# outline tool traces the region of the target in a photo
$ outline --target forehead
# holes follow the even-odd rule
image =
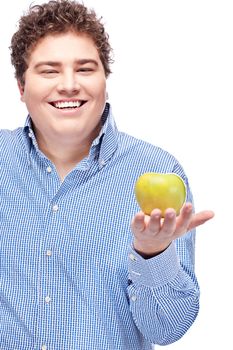
[[[40,39],[31,51],[28,59],[28,63],[35,63],[39,59],[44,59],[60,61],[71,59],[92,59],[99,60],[99,54],[94,42],[88,35],[71,32],[66,33],[58,34],[50,34]]]

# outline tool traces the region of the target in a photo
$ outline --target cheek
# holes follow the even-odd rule
[[[28,99],[38,100],[42,100],[48,96],[54,88],[55,82],[51,79],[49,80],[43,79],[37,76],[31,76],[25,79],[24,93],[25,99],[30,100]]]
[[[25,104],[28,111],[31,116],[36,116],[42,114],[41,107],[43,107],[43,104],[41,104],[42,99],[42,95],[35,88],[35,86],[30,86],[28,85],[25,89],[21,99]]]
[[[106,100],[106,87],[107,86],[103,85],[96,95],[96,97],[100,104],[104,104],[103,103],[105,104]]]
[[[97,78],[97,79],[90,81],[86,87],[90,94],[95,97],[99,97],[105,96],[106,92],[106,79],[102,78],[101,79]]]
[[[36,109],[40,107],[40,103],[42,103],[46,101],[47,100],[50,93],[50,90],[39,83],[37,85],[36,83],[32,85],[27,85],[22,96],[23,101],[25,102],[27,106],[35,110]]]

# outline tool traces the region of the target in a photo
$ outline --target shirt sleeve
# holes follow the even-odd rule
[[[128,291],[130,303],[130,308],[135,323],[137,327],[147,340],[154,344],[165,345],[170,344],[180,339],[193,323],[198,313],[199,307],[199,289],[193,270],[186,267],[180,260],[176,245],[185,246],[187,241],[186,250],[191,249],[188,253],[189,257],[192,255],[192,245],[189,243],[193,233],[189,231],[179,242],[172,242],[170,246],[162,253],[150,259],[143,259],[131,246],[129,253],[129,282]]]

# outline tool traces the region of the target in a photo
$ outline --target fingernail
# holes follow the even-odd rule
[[[168,212],[168,217],[172,219],[173,218],[175,217],[175,213],[171,213],[173,212],[169,213]]]

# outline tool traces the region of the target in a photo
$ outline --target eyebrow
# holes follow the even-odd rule
[[[60,66],[62,65],[61,62],[57,61],[40,61],[33,67],[36,69],[40,67],[41,66],[45,66],[43,65],[50,66]],[[98,62],[96,60],[92,59],[80,59],[75,61],[75,64],[80,65],[84,65],[90,63],[95,64],[93,65],[98,66]]]

